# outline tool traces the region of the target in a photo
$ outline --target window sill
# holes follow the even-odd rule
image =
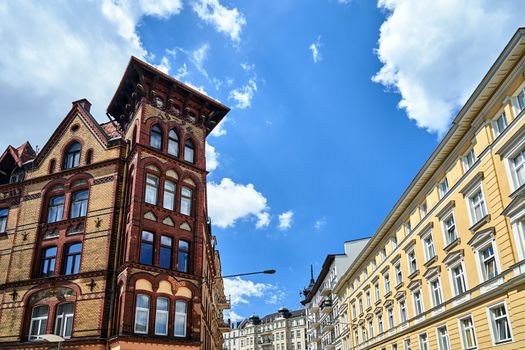
[[[411,279],[412,279],[418,275],[419,275],[419,269],[416,270],[409,274],[408,278]]]
[[[391,296],[392,294],[392,292],[390,291],[388,292],[384,295],[384,298],[387,298]]]
[[[425,262],[424,265],[425,267],[429,267],[433,263],[437,261],[437,255],[434,255],[434,256]]]
[[[398,283],[395,287],[397,289],[401,289],[399,288],[403,287],[404,283],[402,282]]]
[[[489,222],[490,222],[490,214],[487,214],[470,227],[469,230],[470,231],[473,233],[474,233],[485,224]]]
[[[459,245],[461,242],[460,238],[458,237],[453,241],[451,242],[443,248],[447,253],[455,247]]]

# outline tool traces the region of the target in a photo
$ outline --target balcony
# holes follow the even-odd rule
[[[319,342],[321,339],[321,333],[318,331],[313,331],[309,336],[309,337],[310,342]]]
[[[321,322],[321,328],[322,334],[324,334],[334,329],[334,324],[332,319],[331,318],[327,318]]]
[[[320,306],[323,313],[330,313],[333,309],[333,303],[331,299],[329,298],[323,300]]]
[[[231,329],[230,330],[230,325],[223,320],[224,319],[218,318],[217,320],[219,328],[219,330],[223,333],[229,332]]]
[[[273,341],[273,337],[261,337],[258,342],[260,345],[264,345],[271,344]]]
[[[328,296],[332,293],[333,281],[327,281],[323,283],[321,287],[321,293],[319,293],[323,296]]]
[[[217,301],[218,308],[223,310],[228,309],[232,308],[231,307],[230,299],[225,296],[221,297],[219,297]]]

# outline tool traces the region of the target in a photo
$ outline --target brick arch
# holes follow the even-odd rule
[[[158,282],[154,275],[144,272],[138,272],[128,277],[128,289],[134,292],[135,292],[135,287],[136,281],[140,279],[144,279],[148,281],[152,284],[152,287],[155,291],[158,287]]]
[[[82,295],[81,289],[79,285],[75,283],[71,282],[63,281],[65,282],[56,282],[52,283],[50,282],[40,285],[33,287],[29,290],[26,293],[22,299],[23,304],[27,306],[30,297],[39,292],[49,289],[64,287],[64,288],[68,288],[74,291],[77,297]]]

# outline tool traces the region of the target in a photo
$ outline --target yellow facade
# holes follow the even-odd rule
[[[348,325],[341,334],[343,349],[442,349],[525,349],[525,259],[525,235],[522,226],[525,205],[524,172],[521,168],[525,149],[525,31],[520,28],[453,122],[451,128],[380,227],[335,288],[338,298],[348,304],[348,319],[341,321]]]

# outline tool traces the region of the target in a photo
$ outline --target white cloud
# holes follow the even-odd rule
[[[224,124],[226,120],[227,119],[222,119],[215,127],[210,134],[211,136],[218,137],[223,136],[227,134],[227,130],[224,128]]]
[[[106,0],[83,2],[67,1],[51,3],[20,1],[2,2],[0,13],[0,41],[2,45],[0,52],[0,103],[3,115],[16,115],[11,121],[9,132],[1,133],[0,148],[4,148],[9,144],[17,145],[28,139],[35,145],[41,146],[69,110],[71,101],[86,97],[93,103],[92,113],[98,120],[106,120],[105,109],[118,84],[131,55],[142,58],[153,59],[142,45],[136,30],[144,16],[166,18],[180,12],[183,3],[179,0],[167,1],[126,1],[116,2]],[[27,128],[27,125],[39,125],[39,128]]]
[[[243,14],[238,11],[237,8],[229,9],[224,6],[217,0],[194,0],[192,6],[193,9],[202,20],[214,26],[216,30],[227,35],[235,42],[240,42],[240,35],[242,28],[246,23],[246,20]]]
[[[284,299],[286,295],[285,291],[276,285],[268,283],[256,283],[252,281],[243,279],[239,277],[234,278],[228,278],[224,280],[225,295],[229,295],[233,307],[242,304],[252,304],[257,302],[253,298],[264,299],[264,303],[273,305],[281,303]],[[242,319],[243,318],[234,312],[230,311],[225,318],[230,318],[234,322]]]
[[[321,41],[321,36],[318,36],[316,41],[310,45],[309,49],[311,50],[314,63],[317,63],[321,61],[322,59],[321,53],[320,52],[320,48],[322,45],[320,39]]]
[[[245,63],[241,63],[240,65],[243,70],[247,72],[250,72],[254,70],[255,69],[255,65],[253,64]]]
[[[232,323],[241,321],[245,319],[246,318],[236,313],[235,311],[231,310],[226,310],[224,313],[224,319],[226,320],[230,320]]]
[[[326,218],[324,217],[315,221],[314,226],[315,229],[317,230],[321,230],[327,223]]]
[[[210,172],[214,170],[218,167],[219,163],[218,161],[219,153],[216,151],[215,147],[206,142],[205,147],[206,166],[206,170]]]
[[[294,215],[293,211],[289,210],[278,215],[279,223],[278,228],[281,230],[286,230],[290,229],[293,222],[293,215]]]
[[[518,0],[498,1],[485,0],[469,1],[444,0],[440,1],[401,0],[378,0],[378,6],[388,12],[387,18],[381,27],[377,54],[383,65],[380,71],[372,79],[397,92],[402,96],[398,106],[405,110],[409,118],[415,121],[419,127],[442,134],[448,129],[451,118],[466,100],[519,26],[525,24],[522,14],[523,2]]]
[[[204,61],[207,59],[209,50],[209,44],[207,43],[203,43],[198,49],[194,50],[191,54],[191,59],[198,71],[202,74],[207,78],[208,78],[208,74],[204,67]]]
[[[251,184],[244,185],[235,183],[230,178],[223,178],[220,183],[208,182],[208,207],[212,223],[217,226],[222,228],[233,227],[238,220],[254,217],[257,219],[256,226],[258,228],[266,227],[269,223],[269,218],[266,213],[268,212],[267,200],[260,192],[256,191],[255,187]]]
[[[257,89],[257,86],[255,78],[251,78],[247,84],[239,88],[232,90],[229,95],[229,98],[236,101],[236,107],[241,109],[245,109],[251,107],[251,102]]]
[[[162,57],[161,62],[160,64],[155,66],[158,69],[163,72],[167,74],[169,74],[171,67],[171,65],[167,57],[163,56],[165,57]]]

